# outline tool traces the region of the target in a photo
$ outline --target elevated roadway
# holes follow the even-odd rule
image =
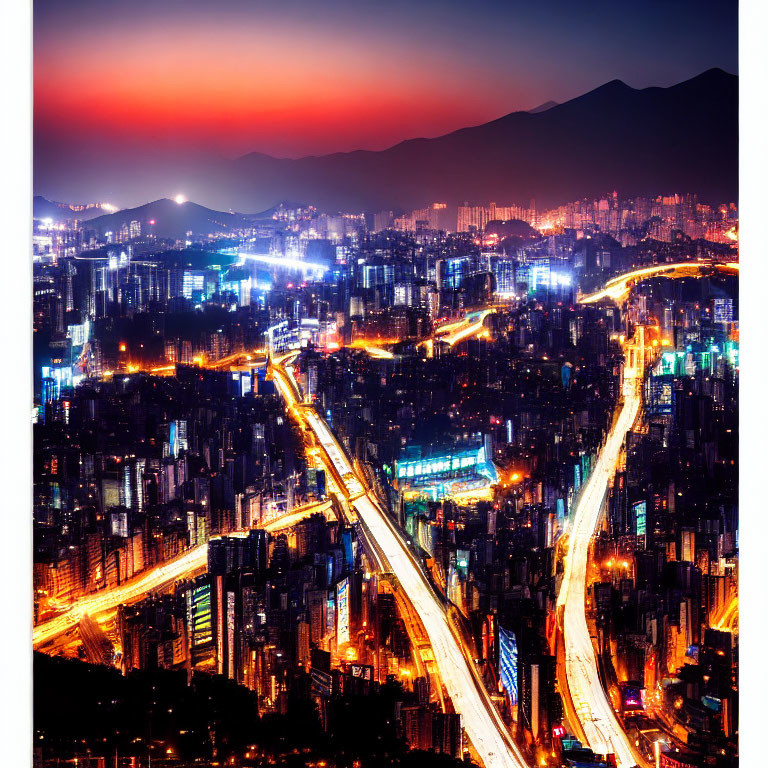
[[[717,261],[708,259],[704,260],[659,264],[634,270],[617,276],[608,281],[602,289],[594,293],[577,296],[577,302],[583,304],[594,303],[604,299],[609,299],[617,303],[623,303],[627,298],[632,287],[642,281],[658,277],[675,278],[689,277],[698,278],[715,273],[739,276],[739,263],[735,261]]]
[[[526,767],[527,762],[516,745],[484,686],[475,666],[472,656],[446,612],[445,606],[435,593],[410,550],[400,531],[370,491],[366,489],[364,478],[359,477],[352,463],[324,420],[310,406],[302,405],[300,391],[289,367],[290,356],[270,361],[269,369],[290,413],[305,429],[312,430],[329,472],[348,500],[364,530],[369,544],[377,550],[379,560],[397,579],[403,593],[414,610],[427,633],[441,679],[476,753],[486,768]]]
[[[646,764],[627,735],[600,680],[595,652],[586,617],[587,568],[591,542],[602,516],[609,483],[616,470],[627,432],[632,429],[641,411],[643,368],[642,352],[628,342],[625,346],[625,358],[623,395],[604,445],[576,506],[569,535],[564,575],[557,601],[558,617],[562,622],[565,653],[566,695],[571,699],[567,708],[578,719],[577,730],[584,735],[589,746],[597,753],[615,753],[620,768]],[[584,304],[607,300],[622,304],[628,297],[633,286],[645,280],[661,277],[672,278],[699,278],[716,273],[739,276],[739,263],[702,260],[649,266],[611,278],[599,292],[578,296],[578,302]],[[726,626],[733,621],[734,608],[722,620]]]
[[[568,692],[582,731],[594,752],[603,754],[614,753],[620,768],[646,764],[636,752],[616,714],[610,700],[601,683],[594,647],[588,628],[585,610],[587,569],[590,545],[602,513],[609,482],[613,476],[621,453],[626,435],[635,422],[640,410],[640,392],[637,378],[625,378],[623,401],[574,512],[565,562],[565,572],[558,596],[557,607],[562,616],[564,634],[565,664]]]
[[[74,602],[66,611],[55,617],[36,625],[33,630],[33,647],[37,649],[72,629],[85,614],[97,619],[114,612],[119,605],[138,602],[149,594],[169,588],[177,581],[194,577],[207,569],[207,543],[190,548],[176,558],[148,570],[116,587],[85,595]],[[332,514],[330,500],[301,506],[262,522],[259,526],[270,532],[281,530],[292,526],[314,513]],[[246,532],[228,534],[246,536]]]

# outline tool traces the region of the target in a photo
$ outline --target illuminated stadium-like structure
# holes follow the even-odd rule
[[[423,458],[407,459],[396,462],[395,471],[398,489],[407,494],[419,494],[430,495],[435,500],[452,497],[463,493],[486,490],[498,482],[498,474],[492,462],[488,459],[485,446],[478,446]]]

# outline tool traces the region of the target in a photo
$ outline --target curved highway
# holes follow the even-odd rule
[[[629,768],[642,762],[637,756],[625,732],[601,683],[594,649],[585,615],[586,578],[590,544],[601,515],[609,481],[614,474],[626,434],[632,427],[639,412],[640,402],[639,390],[635,377],[625,378],[623,403],[575,509],[569,540],[569,552],[565,560],[565,573],[558,596],[557,608],[563,610],[566,670],[568,686],[574,708],[590,747],[597,753],[615,753],[620,768]]]
[[[607,298],[619,303],[626,299],[632,286],[641,281],[657,277],[679,278],[684,277],[701,277],[708,270],[714,270],[719,272],[739,276],[739,262],[721,262],[709,260],[665,263],[637,269],[617,276],[608,281],[603,289],[592,294],[579,296],[576,301],[583,304],[592,303]]]
[[[284,368],[285,357],[278,361],[273,360],[270,365],[276,384],[292,415],[313,433],[334,476],[341,479],[344,493],[370,535],[371,541],[396,577],[427,632],[441,678],[455,709],[462,717],[462,724],[476,752],[486,768],[522,768],[528,764],[509,734],[508,730],[483,685],[470,655],[459,639],[441,602],[423,575],[400,531],[395,527],[377,501],[365,488],[346,453],[322,418],[311,407],[301,407],[298,387],[293,376]]]
[[[626,434],[632,427],[639,414],[641,403],[642,361],[638,361],[638,369],[630,365],[630,346],[627,344],[623,399],[592,473],[583,490],[575,509],[569,537],[564,576],[558,596],[557,609],[562,611],[565,653],[565,668],[568,688],[575,712],[590,747],[597,753],[615,753],[620,768],[644,764],[620,723],[610,700],[601,683],[594,648],[587,623],[585,609],[587,569],[590,544],[602,514],[608,484],[616,469]],[[675,278],[704,276],[711,270],[738,276],[739,262],[720,262],[708,260],[654,265],[629,272],[613,278],[598,292],[577,298],[579,303],[592,303],[605,299],[623,303],[634,285],[644,280],[659,277]]]
[[[181,579],[191,578],[195,573],[204,571],[207,567],[207,556],[208,548],[207,542],[191,548],[175,558],[150,569],[115,587],[86,595],[78,599],[64,613],[36,625],[33,630],[33,647],[37,648],[71,629],[86,613],[94,618],[116,610],[120,604],[135,603],[154,591],[164,589]],[[262,522],[258,526],[271,532],[292,526],[314,513],[330,514],[331,502],[309,503]]]

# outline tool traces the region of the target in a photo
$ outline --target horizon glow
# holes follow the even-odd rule
[[[34,42],[35,131],[37,148],[56,146],[87,154],[101,148],[202,151],[232,157],[255,150],[286,158],[357,149],[382,149],[406,138],[434,136],[553,100],[563,102],[617,77],[636,87],[672,85],[715,65],[736,72],[736,2],[701,2],[672,5],[654,0],[640,8],[595,1],[595,17],[589,18],[565,0],[538,9],[519,2],[480,1],[471,7],[449,6],[428,0],[417,5],[395,0],[384,8],[366,7],[344,0],[329,0],[321,15],[308,0],[286,0],[277,6],[262,0],[223,0],[215,4],[201,0],[169,0],[161,5],[145,0],[122,4],[77,0],[63,6],[53,0],[36,0]],[[686,35],[679,36],[675,20],[685,21]],[[662,11],[667,24],[657,23]]]

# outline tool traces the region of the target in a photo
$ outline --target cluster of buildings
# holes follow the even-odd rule
[[[382,360],[353,349],[327,357],[307,351],[299,364],[317,383],[316,404],[355,458],[372,469],[382,496],[387,498],[439,588],[466,616],[487,685],[497,696],[511,724],[531,750],[553,746],[553,728],[562,724],[563,708],[555,673],[555,658],[548,645],[554,612],[557,548],[581,487],[587,481],[617,398],[621,351],[615,338],[621,322],[616,308],[579,309],[556,293],[549,301],[527,300],[493,316],[493,340],[470,340],[458,351],[445,350],[429,359],[406,353]]]
[[[645,382],[645,429],[630,436],[625,465],[616,474],[608,503],[607,525],[595,552],[600,574],[593,587],[597,622],[606,657],[614,656],[618,677],[643,691],[649,711],[656,713],[683,742],[712,756],[734,750],[738,729],[738,330],[735,298],[704,279],[684,287],[671,281],[647,288],[634,308],[657,324],[661,338],[668,342]]]
[[[390,228],[402,231],[416,231],[442,228],[448,231],[483,233],[491,222],[523,221],[541,232],[568,229],[583,231],[596,229],[613,237],[624,245],[634,245],[647,236],[662,242],[671,242],[682,237],[726,244],[737,241],[738,212],[734,203],[715,206],[698,201],[695,194],[620,199],[616,191],[600,199],[575,201],[549,210],[538,210],[534,199],[527,207],[513,204],[501,206],[494,202],[474,205],[467,203],[450,208],[444,203],[435,203],[427,208],[396,216],[390,211],[379,212],[374,218],[374,231]]]
[[[315,703],[322,726],[327,730],[333,701],[345,697],[375,695],[385,683],[404,680],[409,696],[402,696],[395,715],[402,732],[415,749],[433,750],[458,758],[464,753],[459,716],[440,710],[438,692],[430,689],[430,677],[415,666],[408,630],[398,612],[392,586],[384,579],[367,571],[354,530],[317,513],[273,537],[254,529],[245,537],[225,536],[208,542],[208,572],[192,580],[178,583],[171,593],[119,608],[117,626],[123,671],[158,668],[187,670],[190,675],[205,671],[228,677],[255,692],[260,713],[288,713],[289,702],[301,698]]]
[[[249,528],[265,518],[271,518],[317,495],[317,478],[308,486],[300,444],[275,397],[242,397],[241,383],[230,374],[191,369],[180,369],[178,376],[159,379],[144,373],[116,375],[105,379],[91,378],[44,401],[34,431],[35,447],[34,474],[34,586],[36,619],[40,621],[87,594],[112,589],[193,547],[205,546],[211,536]],[[261,381],[262,393],[271,391],[273,383]]]
[[[297,349],[296,371],[305,399],[323,416],[403,528],[435,589],[457,608],[474,645],[481,676],[518,742],[535,764],[563,758],[567,698],[558,671],[555,608],[569,523],[621,397],[624,340],[641,327],[652,365],[645,384],[643,424],[627,438],[625,463],[616,469],[590,575],[590,612],[607,679],[620,695],[626,726],[690,750],[685,759],[728,767],[739,724],[736,692],[738,559],[737,470],[738,298],[734,279],[711,276],[685,281],[657,279],[636,290],[625,309],[610,303],[580,305],[576,298],[621,272],[648,264],[730,255],[736,208],[703,206],[690,196],[622,201],[615,195],[546,212],[510,207],[459,207],[457,227],[446,226],[448,207],[438,204],[405,216],[322,215],[312,208],[277,207],[270,218],[234,234],[162,242],[139,230],[105,241],[85,224],[66,225],[37,240],[34,270],[35,390],[35,618],[44,623],[83,596],[105,592],[197,548],[204,555],[196,568],[151,594],[121,606],[107,623],[90,621],[42,649],[132,671],[162,669],[224,676],[254,693],[260,712],[286,716],[291,700],[310,701],[328,730],[335,704],[345,696],[373,696],[396,682],[401,692],[392,717],[409,745],[461,759],[465,749],[460,719],[443,699],[430,646],[392,581],[367,563],[356,530],[344,524],[343,501],[331,494],[266,375],[266,357]],[[424,344],[436,330],[462,317],[477,320],[483,333]],[[292,510],[317,503],[324,508],[283,529],[267,526]],[[489,225],[512,218],[529,225],[512,230]]]

